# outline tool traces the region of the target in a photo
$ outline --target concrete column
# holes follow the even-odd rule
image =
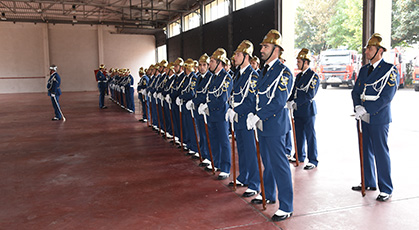
[[[296,13],[297,1],[293,0],[282,0],[282,10],[279,3],[278,6],[281,9],[278,9],[278,15],[279,13],[278,20],[279,20],[278,25],[281,25],[282,29],[281,36],[282,34],[282,45],[284,49],[284,52],[282,56],[286,61],[285,65],[290,68],[291,72],[294,68],[296,63],[295,60],[294,48],[295,42],[295,17]],[[282,22],[280,21],[282,18]]]
[[[104,56],[103,33],[103,25],[99,25],[97,26],[98,36],[98,61],[99,59],[98,67],[101,64],[105,64],[104,61]]]
[[[375,28],[374,32],[376,33],[380,33],[382,36],[384,44],[388,50],[391,49],[391,25],[392,5],[392,1],[390,0],[375,0],[375,18],[374,23],[375,21],[374,28]],[[384,56],[385,58],[388,53],[390,52],[386,52],[385,51]]]
[[[46,85],[47,83],[50,75],[49,70],[49,66],[54,63],[50,63],[50,58],[49,51],[50,53],[49,42],[49,24],[47,23],[43,23],[42,25],[43,47],[44,55],[43,53],[44,58],[43,65],[44,69],[43,72],[45,77],[45,87]],[[44,86],[44,92],[47,92],[46,86],[45,88]]]

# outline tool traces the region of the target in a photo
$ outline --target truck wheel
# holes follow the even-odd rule
[[[327,88],[327,84],[322,84],[322,89],[326,89]]]
[[[415,86],[415,91],[418,92],[419,90],[419,86]]]

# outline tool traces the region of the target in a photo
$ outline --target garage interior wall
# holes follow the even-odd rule
[[[46,92],[46,83],[49,77],[48,68],[50,64],[56,64],[62,80],[61,91],[97,91],[97,84],[93,73],[102,60],[108,69],[112,67],[119,68],[129,68],[137,84],[139,79],[138,70],[141,66],[147,67],[155,61],[155,36],[148,35],[117,34],[115,28],[111,26],[95,25],[60,25],[44,24],[1,22],[0,27],[0,93],[15,93]]]

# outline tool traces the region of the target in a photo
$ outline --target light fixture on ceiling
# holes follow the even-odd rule
[[[140,23],[139,19],[137,17],[135,20],[135,25],[139,25]]]
[[[75,23],[77,23],[78,22],[76,16],[74,14],[72,22]]]
[[[42,11],[42,5],[43,4],[39,3],[39,9],[37,9],[38,14],[39,13],[42,13],[43,9]]]
[[[76,5],[72,5],[72,9],[71,12],[72,14],[76,14]]]
[[[159,5],[163,5],[164,3],[164,1],[163,0],[159,0],[158,3]]]
[[[2,21],[6,21],[7,19],[4,12],[2,12],[1,15],[1,19]]]
[[[150,16],[149,11],[147,9],[145,12],[145,16],[147,17]]]

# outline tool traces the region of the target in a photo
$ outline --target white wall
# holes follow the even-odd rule
[[[24,23],[0,22],[0,93],[46,92],[46,82],[49,77],[48,68],[50,64],[56,64],[62,80],[61,91],[96,91],[97,87],[93,71],[102,61],[108,67],[129,68],[138,82],[138,70],[140,66],[146,67],[155,62],[155,40],[153,35],[129,35],[115,34],[115,27],[80,25],[61,25]]]

